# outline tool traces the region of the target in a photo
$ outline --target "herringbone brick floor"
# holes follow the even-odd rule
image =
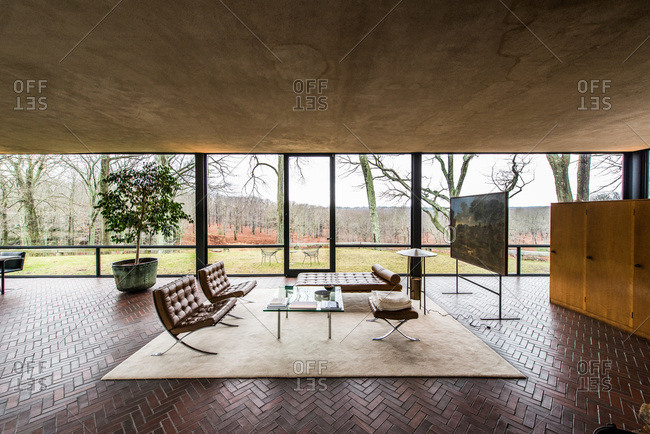
[[[7,279],[9,289],[0,302],[0,431],[5,432],[312,432],[423,432],[448,433],[591,432],[597,425],[612,422],[631,430],[639,428],[635,412],[642,401],[650,401],[650,342],[596,321],[548,303],[548,277],[505,277],[506,314],[521,316],[521,321],[479,321],[480,316],[496,314],[496,297],[476,287],[472,295],[441,295],[454,287],[454,278],[428,278],[428,296],[527,376],[524,380],[485,379],[387,378],[324,379],[324,386],[287,379],[174,380],[102,382],[100,377],[162,332],[148,292],[132,295],[118,294],[111,279]],[[284,284],[285,278],[259,278],[260,286]],[[495,285],[495,279],[480,278],[486,285]]]

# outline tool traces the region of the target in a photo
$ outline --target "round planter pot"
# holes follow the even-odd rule
[[[158,258],[141,258],[138,265],[133,264],[133,259],[119,261],[111,263],[113,273],[118,290],[125,292],[133,292],[142,291],[150,288],[155,285],[157,273]]]

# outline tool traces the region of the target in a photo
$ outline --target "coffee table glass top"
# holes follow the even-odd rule
[[[278,297],[283,298],[287,298],[288,302],[287,306],[277,307],[266,306],[264,311],[288,311],[307,312],[311,311],[322,312],[339,312],[344,310],[341,288],[337,286],[333,289],[328,291],[322,286],[286,286],[278,289],[267,303],[272,299]],[[316,309],[310,308],[297,308],[296,303],[302,302],[317,302]],[[329,301],[335,301],[339,304],[337,308],[329,308],[324,305]],[[323,293],[315,293],[318,291]],[[292,308],[292,303],[295,306]]]

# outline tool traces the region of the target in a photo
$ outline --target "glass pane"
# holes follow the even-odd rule
[[[456,260],[450,257],[450,247],[433,247],[427,249],[438,254],[436,257],[427,259],[426,270],[427,274],[456,274]],[[491,274],[491,273],[482,268],[478,267],[459,261],[458,264],[460,274]],[[508,271],[514,273],[516,270],[516,261],[514,252],[514,248],[508,260]]]
[[[208,156],[208,245],[282,244],[283,240],[283,190],[281,186],[284,176],[283,155],[251,155],[239,156],[217,154]]]
[[[336,205],[337,243],[370,244],[374,243],[395,244],[410,244],[410,177],[411,155],[375,154],[343,154],[336,156]]]
[[[534,248],[522,248],[521,273],[524,274],[550,274],[550,249],[545,247],[540,247]]]
[[[374,248],[370,247],[354,248],[345,248],[337,247],[336,258],[336,272],[371,272],[372,265],[379,264],[393,272],[403,274],[407,272],[407,258],[396,253],[397,251],[405,249],[405,247],[393,248]]]
[[[284,271],[284,250],[281,248],[265,248],[253,247],[251,248],[210,248],[208,254],[208,259],[210,263],[224,261],[227,274],[276,274],[281,275]]]
[[[11,180],[20,179],[33,187],[29,192],[30,198],[20,197],[29,191],[10,188],[0,192],[0,206],[6,218],[6,232],[0,233],[0,243],[7,245],[87,246],[113,244],[109,234],[104,231],[103,219],[95,207],[98,203],[102,177],[125,167],[138,167],[152,160],[170,166],[181,185],[176,200],[182,204],[184,211],[194,217],[194,155],[183,155],[72,154],[68,155],[6,155],[3,176]],[[182,221],[178,230],[168,240],[161,236],[145,237],[143,244],[194,244],[194,226],[186,221]],[[12,203],[29,203],[29,206],[6,206]]]
[[[329,269],[330,205],[330,158],[325,156],[321,157],[289,157],[289,172],[289,231],[290,235],[289,244],[291,260],[290,269]]]
[[[589,188],[588,192],[589,200],[593,201],[598,200],[617,200],[622,198],[623,154],[594,154],[589,157]]]
[[[20,251],[27,251],[23,271],[11,273],[12,276],[29,275],[95,275],[95,249],[54,249],[40,249],[36,250],[20,249]]]
[[[194,248],[186,249],[141,249],[141,257],[153,257],[158,258],[158,274],[194,274],[196,265],[196,257]],[[112,275],[111,263],[117,261],[135,258],[135,249],[102,249],[101,260],[101,269],[103,275]]]
[[[516,261],[517,249],[515,248],[509,248],[508,251],[508,273],[512,275],[516,274]]]
[[[423,187],[422,240],[424,244],[448,242],[440,228],[448,225],[449,196],[463,196],[509,190],[509,243],[530,246],[531,252],[537,249],[537,244],[550,244],[550,205],[555,202],[585,200],[613,200],[622,198],[622,154],[537,154],[533,155],[499,154],[462,154],[423,155],[422,181]],[[548,273],[548,263],[528,255],[521,262],[521,273]],[[509,253],[509,272],[514,273],[516,269],[515,251]],[[556,186],[556,179],[567,181]],[[513,178],[513,166],[519,174]],[[516,185],[507,184],[516,180]],[[543,251],[548,248],[538,248]]]

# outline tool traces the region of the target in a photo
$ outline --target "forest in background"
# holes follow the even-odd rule
[[[172,169],[183,186],[178,198],[187,213],[194,216],[194,155],[5,155],[0,157],[0,245],[80,245],[111,244],[109,234],[104,233],[102,219],[95,207],[100,194],[106,187],[100,180],[110,172],[124,166],[141,164],[153,160]],[[209,160],[210,179],[209,214],[209,243],[265,244],[282,242],[283,229],[281,196],[284,169],[281,156],[250,156],[212,155]],[[410,173],[392,167],[390,155],[337,155],[337,170],[342,178],[352,174],[361,174],[368,207],[337,208],[337,241],[343,243],[409,243],[410,235]],[[558,201],[613,199],[620,198],[621,155],[588,155],[548,154],[546,158],[553,174]],[[423,161],[436,172],[423,180],[422,206],[425,243],[444,243],[449,210],[449,197],[461,195],[465,179],[477,154],[424,156]],[[511,208],[511,243],[549,243],[549,207]],[[535,176],[525,155],[505,155],[503,164],[494,168],[486,180],[486,190],[508,191],[511,197],[522,192]],[[324,236],[327,208],[303,204],[292,204],[291,242],[316,242]],[[169,239],[155,236],[145,240],[145,244],[194,244],[194,226],[184,222],[179,232]],[[569,164],[577,164],[577,191],[571,191]],[[262,186],[275,186],[276,200],[261,197]],[[231,179],[235,170],[244,170],[242,186],[233,186]],[[589,189],[592,175],[608,180],[595,189]],[[393,206],[378,206],[378,197],[395,204]]]

